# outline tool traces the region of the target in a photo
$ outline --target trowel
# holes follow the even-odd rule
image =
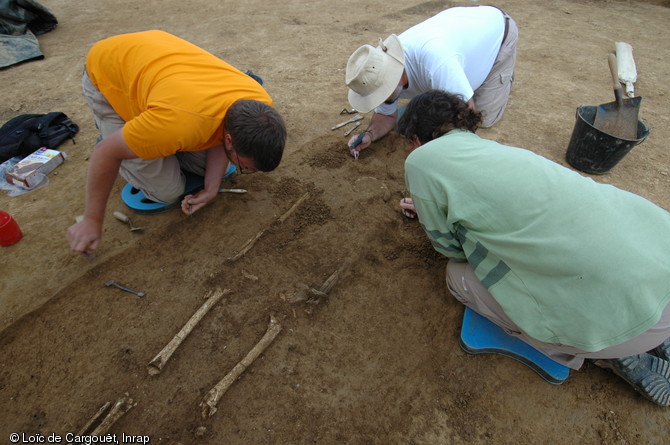
[[[633,140],[637,138],[637,129],[639,109],[641,97],[636,97],[628,99],[624,99],[624,92],[618,77],[617,58],[612,52],[608,57],[608,61],[611,75],[612,76],[615,101],[610,103],[602,104],[597,107],[596,114],[593,126],[599,130],[612,136],[622,139],[629,140]]]

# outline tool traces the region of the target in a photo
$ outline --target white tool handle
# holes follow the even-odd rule
[[[637,75],[636,66],[632,52],[632,47],[630,44],[623,42],[615,42],[615,45],[617,64],[618,77],[621,83],[625,84],[625,89],[627,97],[634,97],[634,88],[633,84],[637,81]]]

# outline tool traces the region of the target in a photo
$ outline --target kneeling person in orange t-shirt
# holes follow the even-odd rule
[[[115,36],[96,43],[88,54],[82,82],[84,96],[93,113],[102,138],[97,144],[90,159],[83,221],[68,228],[68,240],[72,249],[79,252],[94,251],[100,243],[104,213],[111,189],[118,174],[128,181],[133,193],[137,193],[160,210],[180,205],[184,213],[191,214],[216,198],[222,178],[234,170],[233,163],[243,173],[274,170],[280,163],[286,139],[286,128],[269,95],[258,81],[204,50],[182,39],[162,31],[147,31]],[[187,182],[186,172],[204,177],[204,189],[193,195],[184,195]]]

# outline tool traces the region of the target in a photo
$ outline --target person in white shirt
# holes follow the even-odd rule
[[[518,29],[513,19],[498,8],[491,6],[449,8],[397,35],[392,34],[376,47],[366,44],[357,49],[350,57],[347,64],[345,81],[349,89],[348,97],[351,106],[364,114],[374,109],[370,124],[364,132],[351,137],[348,146],[353,156],[357,159],[359,152],[394,129],[399,116],[398,98],[410,98],[434,88],[460,96],[473,109],[483,114],[482,127],[491,127],[500,120],[506,107],[514,78]]]

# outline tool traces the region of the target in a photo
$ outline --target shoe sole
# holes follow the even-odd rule
[[[619,361],[619,366],[615,365],[609,360],[599,360],[595,361],[596,365],[605,369],[608,369],[631,385],[636,391],[649,400],[661,406],[670,406],[670,363],[658,357],[650,356],[650,365],[647,372],[651,374],[644,377],[638,382],[634,381],[629,375],[634,373],[635,366],[631,366],[637,361],[631,357],[627,357],[619,360],[633,359],[626,361],[629,363],[623,363]]]

